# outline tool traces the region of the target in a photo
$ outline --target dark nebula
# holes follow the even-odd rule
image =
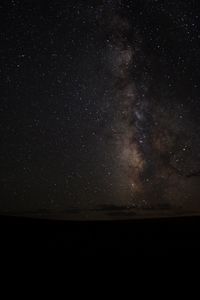
[[[200,103],[200,6],[199,1],[152,0],[80,1],[43,1],[7,0],[0,3],[1,19],[0,73],[1,78],[0,127],[1,136],[0,165],[0,180],[1,184],[0,211],[36,211],[40,209],[67,211],[71,209],[92,209],[109,206],[133,208],[149,208],[156,209],[165,206],[175,210],[179,209],[200,211]]]

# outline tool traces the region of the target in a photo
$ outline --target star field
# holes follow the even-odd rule
[[[143,1],[136,0],[106,1],[26,1],[13,0],[0,2],[1,20],[0,72],[1,80],[0,123],[1,144],[0,155],[0,211],[34,211],[45,209],[68,211],[73,208],[88,209],[112,205],[116,206],[140,208],[155,208],[165,206],[170,208],[199,209],[200,138],[200,68],[200,7],[198,1],[153,0]]]

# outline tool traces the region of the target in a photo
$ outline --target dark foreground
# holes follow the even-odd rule
[[[34,251],[59,250],[69,254],[92,255],[157,255],[181,255],[198,254],[200,249],[200,217],[196,216],[190,217],[175,217],[139,219],[130,220],[96,221],[79,221],[47,220],[36,218],[0,216],[0,235],[1,251],[9,251],[14,253],[23,251],[27,253],[29,250]]]

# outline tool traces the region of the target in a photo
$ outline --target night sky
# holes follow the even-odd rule
[[[115,0],[83,1],[5,0],[0,2],[0,84],[1,88],[0,101],[0,211],[36,211],[40,209],[62,210],[67,211],[73,208],[82,209],[93,209],[110,205],[131,208],[155,208],[164,206],[174,209],[180,208],[200,210],[200,60],[200,5],[198,0],[189,1],[171,0]]]

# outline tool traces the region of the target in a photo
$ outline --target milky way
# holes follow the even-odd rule
[[[144,48],[143,37],[141,33],[137,27],[134,28],[129,19],[121,12],[119,7],[123,8],[124,3],[120,1],[117,6],[110,9],[107,6],[107,12],[108,16],[106,22],[108,33],[107,60],[112,74],[114,103],[113,120],[111,124],[113,147],[113,152],[116,157],[115,163],[118,167],[117,171],[119,176],[119,180],[116,185],[122,200],[122,204],[137,207],[153,207],[157,205],[166,205],[177,207],[190,202],[198,190],[196,183],[199,179],[191,180],[192,177],[198,176],[199,172],[199,160],[195,161],[194,152],[187,153],[194,147],[198,148],[198,144],[195,146],[188,134],[192,129],[190,124],[191,120],[187,120],[183,125],[181,121],[182,115],[176,114],[178,110],[184,104],[176,104],[171,105],[170,101],[178,99],[170,99],[170,95],[164,96],[163,99],[153,99],[154,95],[149,92],[152,83],[148,76],[153,76],[152,71],[147,69],[152,62],[152,57],[143,53],[148,50]],[[139,69],[141,76],[138,82],[136,73]],[[189,195],[188,190],[194,188],[193,192]],[[166,90],[165,85],[162,90]]]
[[[131,66],[133,65],[135,57],[135,49],[136,45],[131,45],[128,41],[128,37],[130,26],[127,19],[123,18],[118,15],[114,15],[109,24],[110,26],[110,39],[108,47],[108,63],[110,66],[114,79],[114,86],[115,84],[113,95],[117,104],[115,107],[113,123],[111,126],[113,131],[112,131],[116,145],[116,154],[120,168],[119,172],[123,174],[128,189],[132,191],[134,197],[136,192],[143,189],[140,177],[144,171],[145,165],[145,158],[142,150],[146,143],[145,128],[144,129],[145,115],[144,107],[146,106],[147,102],[145,98],[141,99],[138,96],[137,90],[131,72]],[[134,198],[133,200],[132,204],[134,204]]]

